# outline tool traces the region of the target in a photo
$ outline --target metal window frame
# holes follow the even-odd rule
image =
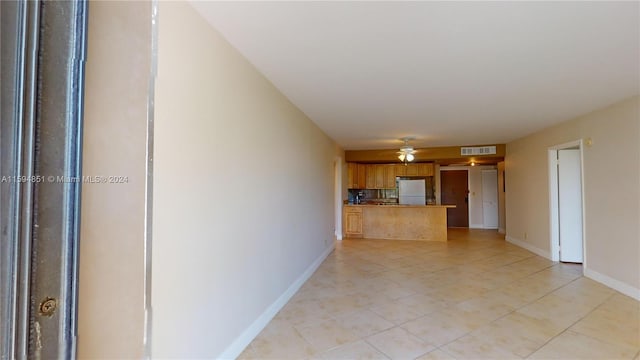
[[[0,330],[0,355],[3,359],[46,358],[75,359],[77,326],[77,296],[80,199],[84,65],[86,55],[87,1],[2,1],[0,12],[2,19],[2,52],[0,145],[2,150],[0,157]]]

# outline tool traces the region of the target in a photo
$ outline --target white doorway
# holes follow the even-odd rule
[[[489,170],[482,170],[481,174],[482,178],[482,186],[483,228],[488,229],[498,229],[499,225],[498,208],[498,174],[496,169]]]
[[[581,140],[561,145],[549,149],[550,199],[551,257],[553,261],[577,263],[584,263],[584,224],[583,201],[582,148]]]

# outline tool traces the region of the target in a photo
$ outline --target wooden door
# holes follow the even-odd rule
[[[456,205],[456,208],[451,208],[447,209],[447,227],[469,227],[468,206],[468,172],[465,170],[452,170],[450,171],[441,171],[441,203],[444,205]]]

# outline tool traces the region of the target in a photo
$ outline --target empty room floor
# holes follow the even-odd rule
[[[504,241],[494,230],[449,230],[449,243],[348,239],[336,243],[336,248],[313,275],[238,358],[243,359],[515,359],[520,358],[545,359],[638,359],[640,355],[640,302],[582,276],[582,266],[555,263]]]

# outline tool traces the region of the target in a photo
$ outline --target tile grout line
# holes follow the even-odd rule
[[[564,268],[557,262],[543,263],[536,259],[541,257],[528,251],[526,253],[531,255],[496,266],[483,264],[488,259],[497,259],[514,251],[500,247],[501,253],[493,253],[499,249],[490,245],[469,249],[479,254],[485,252],[492,255],[486,258],[480,258],[467,262],[457,263],[431,272],[426,265],[416,261],[432,255],[436,256],[445,263],[452,256],[464,253],[464,247],[448,253],[442,249],[431,249],[415,254],[389,258],[382,258],[374,256],[378,252],[383,252],[390,247],[384,246],[341,247],[343,254],[338,254],[338,248],[325,261],[330,260],[332,263],[322,275],[327,277],[325,281],[319,281],[316,288],[312,288],[306,296],[312,295],[308,300],[313,300],[314,292],[326,288],[334,294],[326,298],[360,296],[366,294],[366,291],[358,296],[357,284],[362,280],[383,281],[383,293],[385,287],[391,286],[396,294],[400,291],[401,296],[387,299],[391,304],[402,305],[402,300],[414,296],[424,296],[435,301],[447,303],[440,297],[447,292],[435,296],[423,290],[428,289],[444,289],[456,284],[471,274],[487,274],[511,267],[515,274],[523,270],[527,275],[518,275],[513,279],[503,277],[509,281],[502,283],[498,282],[499,286],[485,289],[476,296],[445,304],[443,308],[425,313],[420,312],[417,318],[396,323],[375,312],[377,316],[394,325],[388,328],[376,331],[366,336],[356,336],[354,340],[320,351],[315,356],[320,356],[337,348],[362,341],[370,346],[386,358],[390,357],[367,339],[393,329],[400,329],[433,348],[420,356],[439,350],[454,357],[445,347],[471,334],[481,328],[493,324],[502,319],[515,313],[529,316],[519,311],[547,296],[583,278],[583,274],[574,273],[573,268]],[[521,304],[522,299],[515,296],[519,305],[512,307],[503,303],[512,310],[485,323],[441,345],[437,346],[407,330],[403,326],[412,321],[427,317],[447,309],[453,309],[460,304],[474,299],[487,293],[494,293],[511,285],[536,276],[546,271],[550,271],[549,278],[539,277],[541,289],[543,294]],[[614,291],[601,302],[527,355],[530,356],[592,314],[613,298],[618,293]],[[341,318],[362,311],[372,311],[375,301],[366,305],[359,305],[339,315],[333,311],[328,312],[329,319],[312,322],[306,326],[314,326],[330,320],[337,321]],[[317,352],[315,347],[304,337],[298,328],[286,320],[305,343]],[[409,264],[398,267],[388,267],[379,262],[388,264],[395,261]],[[425,283],[426,288],[404,295],[403,291],[411,291],[421,283]],[[345,278],[349,278],[346,288],[341,289],[346,285],[337,278],[344,275],[345,265],[347,272]],[[424,273],[420,277],[412,278],[411,268]],[[462,270],[469,265],[477,265],[476,271],[466,272]],[[572,330],[581,335],[615,346],[609,342]],[[409,247],[392,252],[392,256],[407,252]],[[435,285],[429,285],[429,276],[434,276]],[[250,343],[248,348],[256,356],[258,354]],[[453,269],[454,272],[450,279],[444,275]],[[531,261],[530,267],[536,270],[527,270],[526,261]],[[524,269],[518,269],[517,263],[524,263]],[[356,255],[366,249],[372,249],[360,256]],[[436,283],[441,275],[444,280],[441,284]],[[354,258],[359,264],[351,266]],[[558,286],[554,282],[558,280],[562,281]],[[513,253],[512,256],[519,257],[518,253]],[[349,328],[340,325],[354,334]],[[481,277],[475,281],[484,281]],[[415,286],[406,286],[412,282]],[[536,288],[531,294],[537,293]],[[539,269],[536,265],[543,265]],[[316,273],[322,270],[321,266]],[[496,275],[503,276],[501,272]],[[457,294],[454,298],[460,298]],[[640,355],[640,350],[636,355]]]
[[[615,292],[610,295],[598,305],[588,312],[588,313],[581,317],[563,330],[551,338],[531,353],[527,355],[527,358],[534,354],[534,353],[538,351],[548,344],[556,338],[570,330],[573,326],[584,319],[598,308],[600,307],[615,295]],[[607,342],[603,340],[595,339],[604,342],[610,345],[614,345]],[[593,337],[580,333],[581,335],[586,336],[593,339]],[[581,278],[579,278],[569,283],[573,282]]]
[[[514,308],[515,309],[483,325],[456,338],[437,347],[441,350],[453,356],[452,354],[442,348],[457,341],[464,337],[469,335],[480,328],[494,323],[508,316],[517,312],[521,309],[532,304],[555,291],[579,279],[584,276],[581,276],[567,283],[556,288],[533,300],[522,305],[522,306]],[[529,356],[538,350],[545,345],[554,338],[560,334],[557,334],[538,348],[528,355]],[[574,322],[573,324],[566,328],[561,333],[565,331],[575,324]],[[602,302],[598,307],[605,303],[608,299]],[[529,315],[519,313],[523,315],[527,316]],[[589,314],[596,309],[594,308]],[[611,295],[612,297],[615,293]]]

